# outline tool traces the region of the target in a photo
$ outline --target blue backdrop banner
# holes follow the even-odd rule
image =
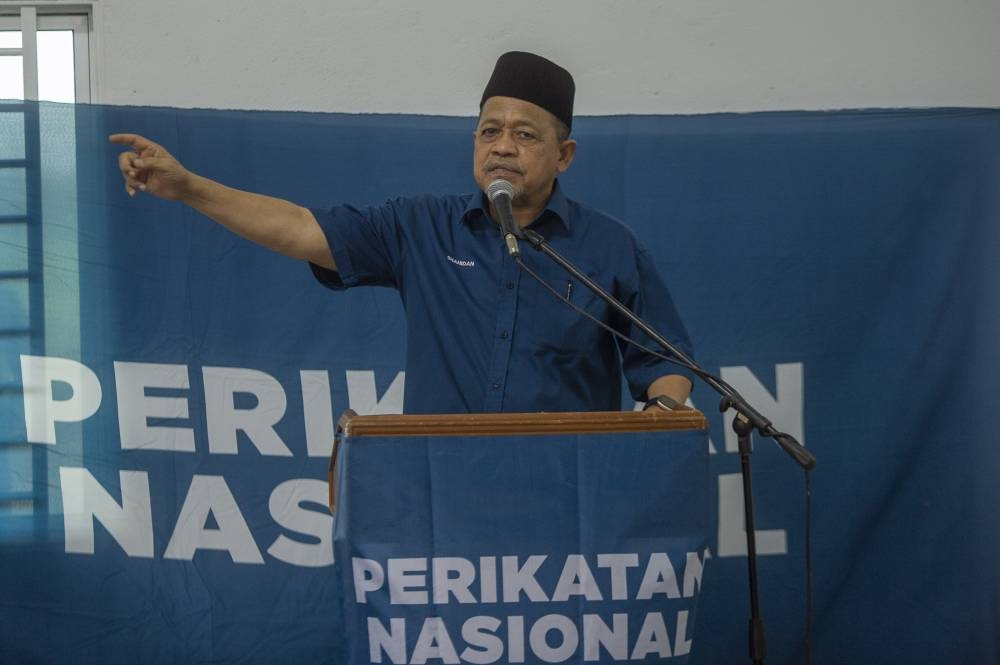
[[[139,132],[163,144],[192,170],[231,185],[311,205],[378,203],[393,195],[471,192],[471,118],[244,112],[9,103],[0,109],[0,663],[209,663],[339,662],[336,646],[343,632],[325,476],[337,417],[347,407],[361,413],[396,413],[402,405],[406,337],[398,294],[386,288],[363,288],[336,295],[314,281],[307,266],[250,244],[179,204],[126,195],[108,133]],[[1000,382],[1000,110],[939,109],[742,115],[582,117],[574,121],[578,157],[562,181],[568,194],[623,219],[656,258],[693,340],[697,357],[818,456],[812,479],[812,546],[815,588],[814,663],[1000,663],[1000,530],[996,525],[1000,452],[993,424]],[[747,662],[748,601],[741,483],[735,439],[709,388],[699,386],[691,401],[709,416],[708,539],[689,663]],[[757,441],[753,460],[761,589],[770,663],[803,663],[806,608],[804,482],[802,472],[773,443]],[[355,555],[387,568],[417,554]],[[557,489],[564,468],[556,461],[538,467]],[[425,662],[452,662],[449,654],[431,650]],[[473,561],[481,553],[456,547],[454,556]],[[362,563],[359,580],[378,574]],[[403,453],[386,451],[386,465]]]

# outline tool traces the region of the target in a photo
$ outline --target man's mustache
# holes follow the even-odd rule
[[[500,169],[508,170],[523,175],[523,170],[518,165],[501,161],[489,161],[484,164],[484,171],[490,171]]]

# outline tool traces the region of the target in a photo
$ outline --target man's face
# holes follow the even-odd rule
[[[534,104],[515,98],[494,96],[488,99],[482,109],[474,136],[474,176],[478,185],[485,191],[489,184],[500,177],[513,185],[515,191],[514,208],[541,209],[549,198],[555,177],[569,168],[575,151],[575,141],[559,139],[556,119],[549,112]]]

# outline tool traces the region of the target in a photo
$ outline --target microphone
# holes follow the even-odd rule
[[[498,179],[491,182],[488,186],[486,192],[488,198],[496,210],[500,229],[510,255],[513,259],[517,259],[520,255],[517,239],[520,235],[517,223],[514,219],[512,208],[512,200],[514,192],[513,185],[505,179]]]

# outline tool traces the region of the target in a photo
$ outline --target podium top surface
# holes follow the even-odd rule
[[[664,431],[707,430],[707,421],[703,413],[693,408],[674,411],[655,409],[641,412],[629,411],[597,412],[453,414],[360,416],[349,410],[342,415],[338,424],[345,436],[355,437],[378,436],[479,436],[649,432]]]

